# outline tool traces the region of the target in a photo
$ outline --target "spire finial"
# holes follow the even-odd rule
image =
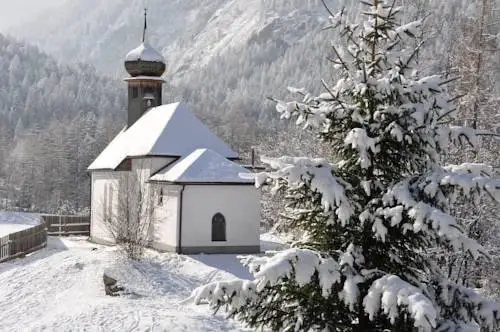
[[[146,36],[147,24],[147,8],[144,8],[144,21],[143,38],[142,37],[143,44],[146,40]]]

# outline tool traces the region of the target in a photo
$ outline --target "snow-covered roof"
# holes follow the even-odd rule
[[[165,61],[163,55],[146,42],[144,42],[136,48],[130,51],[126,56],[126,61],[139,61],[137,60],[156,62],[160,62],[164,63]]]
[[[242,178],[239,174],[246,173],[250,174],[252,173],[240,165],[225,158],[213,150],[202,148],[204,149],[197,149],[171,166],[159,172],[150,178],[153,181],[161,181],[177,183],[232,183],[251,184],[255,182],[252,178]]]
[[[111,142],[88,168],[89,170],[108,169],[115,169],[126,157],[159,156],[169,156],[182,157],[186,156],[196,149],[201,148],[207,148],[212,149],[226,158],[238,158],[238,154],[231,149],[228,145],[213,133],[193,114],[185,104],[173,103],[152,108],[136,121],[130,128],[122,130]]]

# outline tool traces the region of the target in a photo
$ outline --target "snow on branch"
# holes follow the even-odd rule
[[[224,304],[229,304],[234,309],[240,308],[246,304],[249,299],[255,298],[256,294],[256,287],[255,282],[252,281],[236,279],[237,280],[214,282],[194,289],[190,297],[185,301],[192,301],[196,304],[200,304],[203,301],[208,301],[211,305]]]
[[[447,119],[454,111],[453,104],[445,89],[446,81],[438,75],[419,77],[417,73],[407,76],[397,70],[381,72],[373,77],[367,77],[366,68],[352,68],[353,64],[348,63],[343,75],[334,85],[330,86],[323,82],[326,90],[317,97],[303,89],[288,89],[292,92],[300,95],[302,100],[290,102],[277,101],[276,109],[285,118],[296,118],[296,123],[308,127],[317,129],[322,133],[342,132],[346,134],[335,136],[335,144],[344,144],[346,148],[355,149],[358,153],[358,162],[363,169],[372,166],[375,155],[381,155],[380,146],[393,145],[394,141],[401,142],[413,147],[417,147],[434,162],[439,162],[441,155],[447,153],[452,145],[459,146],[466,145],[477,146],[478,138],[476,131],[471,128],[448,125]],[[402,66],[404,56],[399,54],[397,62],[389,67]],[[395,96],[399,97],[396,105],[393,101]],[[375,105],[369,105],[368,100],[372,101]],[[339,56],[345,53],[339,50]],[[420,157],[413,161],[420,162]],[[415,153],[415,157],[423,154]]]
[[[478,138],[477,131],[474,129],[469,127],[455,126],[442,126],[440,133],[440,139],[445,142],[444,144],[447,144],[451,143],[457,146],[468,144],[475,149],[478,145]],[[444,147],[443,143],[440,146]]]
[[[376,140],[368,136],[366,130],[361,128],[353,128],[347,135],[344,142],[352,148],[358,150],[360,156],[358,160],[362,168],[369,168],[372,164],[370,153],[376,154],[380,150],[376,145]]]
[[[500,327],[500,303],[486,298],[471,289],[443,280],[437,289],[438,293],[438,299],[440,306],[449,308],[455,311],[462,321],[457,325],[461,328],[470,326],[470,323],[475,322],[481,325],[484,331],[492,331]],[[458,324],[456,318],[453,321],[445,321],[439,322],[439,331],[446,331],[446,327]],[[470,331],[480,331],[477,326]]]
[[[405,38],[406,36],[407,35],[412,37],[417,36],[419,31],[422,24],[422,20],[417,20],[400,26],[395,29],[395,31],[401,38]]]
[[[248,266],[256,279],[252,281],[244,280],[222,281],[214,282],[197,288],[193,291],[190,297],[187,301],[194,301],[194,303],[199,304],[204,300],[208,301],[211,305],[224,304],[228,304],[234,309],[239,308],[256,297],[259,292],[267,286],[273,286],[279,284],[285,279],[292,279],[296,281],[299,286],[303,286],[311,282],[313,275],[317,274],[322,291],[323,297],[328,297],[331,293],[333,285],[341,282],[340,265],[331,257],[324,258],[316,251],[305,249],[292,248],[277,253],[270,257],[261,257],[249,256],[241,258],[244,265]]]
[[[286,181],[289,188],[305,183],[309,185],[312,191],[321,194],[321,202],[325,212],[334,211],[343,224],[347,223],[355,211],[345,192],[352,187],[343,180],[333,175],[334,171],[334,166],[323,159],[315,159],[303,157],[289,157],[271,158],[261,157],[262,162],[268,165],[276,171],[270,172],[264,172],[256,175],[256,186],[259,187],[268,180],[272,182],[281,180]]]
[[[306,249],[291,248],[287,250],[280,252],[269,258],[264,262],[259,262],[259,271],[254,274],[257,281],[259,291],[268,284],[272,286],[277,284],[284,278],[292,279],[293,275],[299,286],[303,286],[311,282],[313,276],[317,271],[322,291],[324,297],[329,296],[333,285],[340,282],[341,278],[340,272],[340,265],[330,257],[328,258],[322,258],[319,253],[312,250]]]
[[[416,233],[421,232],[427,233],[432,238],[445,240],[456,251],[462,250],[469,253],[475,258],[486,255],[484,248],[474,240],[470,238],[463,232],[456,219],[452,216],[444,212],[440,209],[422,201],[417,201],[414,196],[416,194],[414,189],[410,184],[408,179],[392,187],[383,197],[383,201],[388,207],[378,211],[378,215],[391,216],[392,221],[403,221],[402,214],[405,213],[413,220],[413,224],[407,224],[403,225],[405,229],[410,229]],[[394,203],[404,208],[402,209],[393,209]]]
[[[450,164],[445,166],[444,169],[450,172],[461,174],[471,174],[474,176],[492,176],[493,172],[493,166],[481,163],[463,163],[459,165]]]
[[[414,186],[421,190],[427,197],[437,199],[440,204],[447,204],[449,199],[453,203],[457,195],[462,194],[466,197],[471,197],[477,202],[486,193],[494,200],[500,203],[500,180],[490,178],[493,171],[492,167],[484,164],[472,163],[466,163],[459,165],[449,165],[442,168],[437,168],[428,175],[421,178]],[[450,193],[450,187],[453,189]]]
[[[373,283],[363,301],[365,311],[369,316],[370,320],[374,320],[381,309],[388,317],[393,325],[399,316],[403,306],[414,320],[414,326],[423,332],[432,331],[436,324],[436,320],[438,313],[433,303],[421,290],[405,281],[394,275],[386,275]]]

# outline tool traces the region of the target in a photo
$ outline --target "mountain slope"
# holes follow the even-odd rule
[[[158,0],[71,0],[50,13],[50,20],[44,15],[28,24],[17,26],[10,31],[14,36],[25,39],[65,62],[80,61],[90,63],[105,73],[120,76],[124,75],[122,60],[125,54],[140,42],[143,24],[143,8],[146,4],[149,9],[149,27],[148,34],[151,44],[160,49],[168,61],[169,80],[175,84],[179,78],[189,78],[194,72],[211,65],[216,57],[223,58],[235,52],[244,51],[254,42],[263,43],[268,42],[285,48],[303,40],[306,36],[324,26],[328,15],[320,0]],[[438,0],[397,0],[397,4],[404,6],[407,19],[425,18],[426,32],[425,38],[429,38],[423,51],[428,67],[443,68],[447,59],[442,55],[453,45],[461,18],[473,15],[477,7],[469,1],[459,0],[442,1]],[[325,0],[333,12],[344,6],[351,12],[357,12],[352,8],[360,5],[358,1],[338,0]],[[259,53],[259,49],[253,49],[258,58],[266,57],[267,53]],[[325,37],[325,45],[329,42]],[[223,74],[231,75],[230,71]],[[499,0],[492,1],[500,4]]]
[[[291,43],[304,35],[306,24],[325,16],[319,0],[298,1],[272,0],[175,0],[171,1],[151,0],[147,2],[150,9],[149,18],[149,38],[151,43],[161,49],[168,60],[170,72],[174,74],[205,65],[215,56],[221,56],[230,49],[245,47],[250,39],[260,34],[272,39],[270,35],[273,29],[279,39],[288,39]],[[140,42],[142,25],[142,9],[144,4],[143,0],[77,0],[69,2],[51,15],[51,21],[42,18],[31,23],[12,29],[11,33],[37,44],[46,51],[65,61],[84,61],[92,63],[99,69],[112,74],[122,74],[122,57]]]
[[[148,34],[151,43],[162,51],[167,60],[168,101],[183,99],[192,104],[197,112],[214,127],[221,127],[229,121],[238,122],[240,128],[220,128],[225,137],[242,136],[244,149],[258,137],[260,129],[277,120],[271,103],[266,100],[267,96],[283,97],[287,86],[291,84],[315,90],[322,88],[320,79],[335,80],[335,74],[325,60],[330,44],[335,42],[328,31],[320,31],[327,23],[328,14],[320,0],[150,0],[146,2],[150,9]],[[138,44],[141,36],[144,0],[73,0],[54,12],[50,20],[41,19],[13,30],[14,34],[28,39],[64,61],[80,60],[91,63],[103,72],[120,77],[124,75],[123,56]],[[399,0],[409,20],[426,17],[427,37],[432,37],[419,55],[426,67],[436,71],[443,71],[449,61],[441,55],[452,46],[452,35],[457,33],[453,25],[457,16],[470,10],[470,4],[462,0],[443,1],[435,0]],[[353,7],[360,5],[358,1],[326,0],[333,12],[342,6]],[[348,12],[357,12],[350,7]]]

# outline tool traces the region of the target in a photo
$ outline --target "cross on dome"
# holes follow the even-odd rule
[[[147,10],[145,7],[144,12],[144,24],[142,38],[142,42],[139,46],[132,50],[126,55],[125,62],[125,67],[127,71],[132,77],[143,76],[149,76],[160,77],[165,71],[166,67],[165,60],[162,54],[151,46],[147,41]]]
[[[144,44],[146,40],[147,22],[147,8],[144,8],[144,25],[142,41]]]

